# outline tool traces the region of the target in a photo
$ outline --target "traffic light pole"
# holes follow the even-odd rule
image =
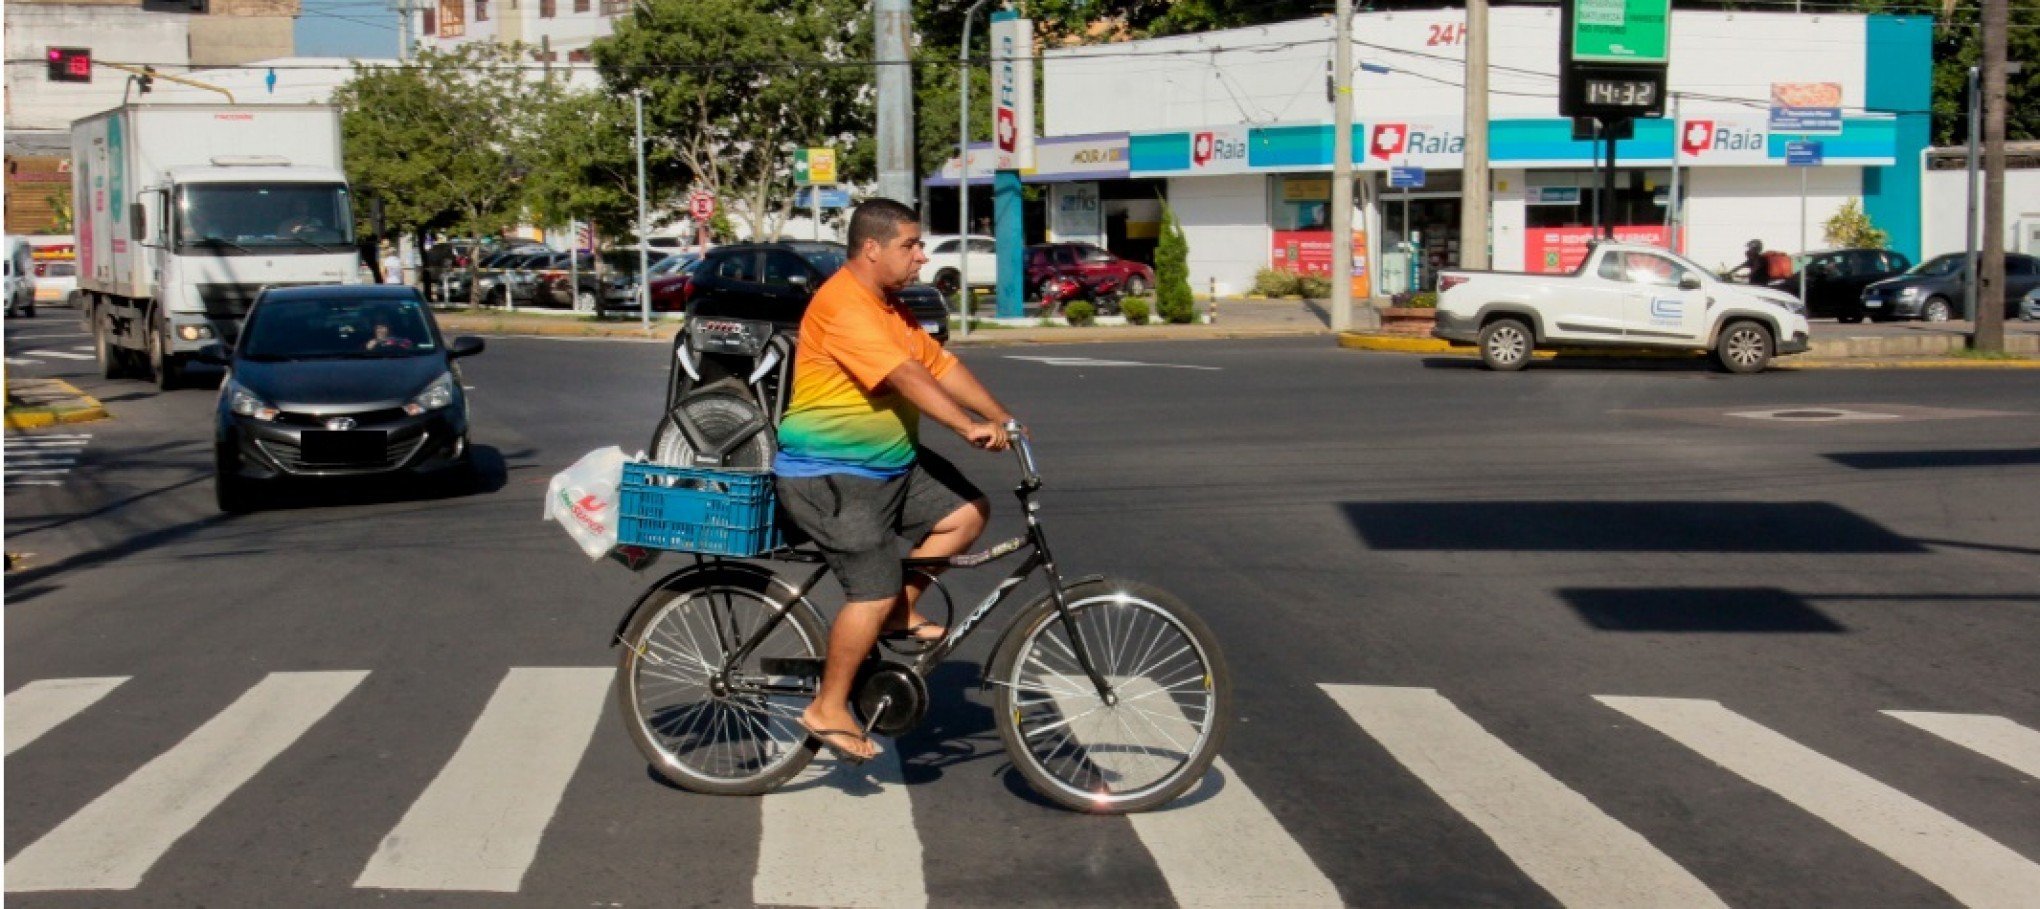
[[[127,72],[144,80],[144,91],[147,92],[147,80],[160,79],[222,94],[227,97],[228,103],[237,103],[232,93],[224,88],[197,80],[155,71],[153,68],[101,61],[93,61],[94,66],[101,66]]]

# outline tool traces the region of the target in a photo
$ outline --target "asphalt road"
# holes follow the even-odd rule
[[[1694,367],[1596,364],[1490,375],[1466,361],[1344,351],[1323,339],[971,349],[963,359],[1031,425],[1048,482],[1043,512],[1065,572],[1138,577],[1180,593],[1224,640],[1240,709],[1220,771],[1175,809],[1139,818],[1073,817],[1032,797],[1006,764],[976,672],[990,635],[936,673],[932,716],[871,774],[834,770],[765,800],[700,797],[656,783],[627,740],[605,690],[613,627],[648,577],[585,559],[539,512],[546,479],[592,447],[647,445],[664,381],[662,345],[497,338],[468,366],[484,489],[348,486],[290,492],[273,509],[230,519],[212,510],[206,421],[214,394],[91,379],[89,362],[43,364],[104,400],[117,419],[33,434],[79,453],[60,474],[18,474],[27,437],[8,435],[7,550],[34,554],[6,580],[6,889],[19,906],[256,905],[642,906],[836,902],[875,905],[1614,905],[1859,906],[2028,905],[2040,882],[2040,671],[2040,371],[1800,371],[1731,378]],[[1009,458],[966,451],[931,427],[931,440],[993,491],[1015,479]],[[1017,530],[1010,497],[994,492],[996,537]],[[955,577],[957,600],[973,603],[997,578]]]

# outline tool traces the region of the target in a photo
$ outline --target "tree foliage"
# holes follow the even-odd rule
[[[611,93],[644,92],[648,140],[659,146],[656,180],[677,194],[691,184],[715,193],[721,206],[759,238],[776,238],[793,211],[792,151],[803,146],[832,146],[838,150],[840,181],[857,181],[872,176],[873,95],[871,67],[846,63],[870,59],[870,21],[862,3],[851,0],[814,0],[799,5],[763,0],[640,0],[609,36],[594,43],[590,53]]]
[[[1827,242],[1833,246],[1846,248],[1881,249],[1889,246],[1889,234],[1876,226],[1861,206],[1859,199],[1851,198],[1824,223],[1824,236]]]
[[[534,165],[527,181],[526,205],[534,221],[544,224],[562,224],[572,221],[590,222],[602,237],[617,239],[636,236],[638,209],[634,111],[630,98],[601,91],[566,92],[550,107],[537,111],[539,140],[534,149]],[[678,202],[687,181],[653,182],[651,172],[672,170],[661,157],[671,155],[670,146],[647,142],[646,210],[654,214]]]

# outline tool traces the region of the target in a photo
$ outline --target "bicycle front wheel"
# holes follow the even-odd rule
[[[616,699],[633,742],[657,773],[678,786],[706,794],[753,795],[770,791],[802,769],[814,754],[797,719],[813,695],[815,677],[787,667],[819,664],[826,647],[826,632],[809,610],[776,599],[769,578],[746,572],[722,571],[682,588],[654,592],[631,618],[622,637]],[[723,672],[727,660],[782,610],[788,613],[741,664]]]
[[[998,729],[1016,768],[1033,788],[1067,809],[1110,815],[1147,810],[1171,801],[1200,780],[1219,751],[1232,711],[1229,677],[1214,635],[1178,598],[1155,587],[1122,579],[1081,582],[1063,590],[1077,638],[1116,697],[1111,704],[1101,697],[1077,657],[1077,644],[1049,596],[1027,609],[994,660]]]

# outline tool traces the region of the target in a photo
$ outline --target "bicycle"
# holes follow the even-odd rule
[[[860,669],[851,703],[861,722],[872,733],[894,737],[916,728],[930,702],[925,678],[1026,580],[1042,572],[1050,588],[1018,612],[994,649],[986,684],[997,690],[994,714],[1001,741],[1029,786],[1072,811],[1113,814],[1147,810],[1171,801],[1200,780],[1222,745],[1232,712],[1229,677],[1220,648],[1209,628],[1176,597],[1148,584],[1093,575],[1066,582],[1055,567],[1034,496],[1042,486],[1030,445],[1017,424],[1008,424],[1023,476],[1014,491],[1026,520],[1026,534],[970,555],[902,560],[909,572],[937,567],[973,569],[1024,551],[1023,562],[939,642],[904,647],[881,640]],[[614,635],[620,650],[616,699],[634,743],[657,773],[682,788],[707,794],[754,795],[771,791],[804,769],[820,746],[796,721],[819,686],[828,626],[806,596],[829,570],[817,551],[781,545],[751,560],[820,565],[797,584],[754,562],[708,556],[655,582],[633,605]]]

